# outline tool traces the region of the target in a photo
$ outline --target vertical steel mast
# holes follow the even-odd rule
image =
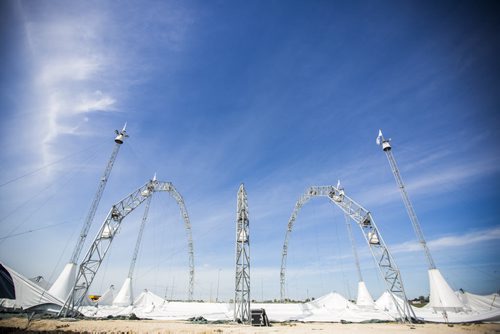
[[[234,312],[234,319],[236,322],[247,323],[251,323],[250,306],[250,252],[249,229],[249,221],[247,195],[242,183],[238,191],[237,202],[236,243],[236,266]]]
[[[345,213],[344,212],[346,226],[351,244],[351,246],[353,253],[357,270],[358,276],[359,281],[363,281],[362,275],[360,267],[359,259],[357,251],[354,237],[352,232],[352,228],[350,222],[350,216]],[[344,189],[340,182],[340,180],[338,180],[336,189],[337,188],[339,191],[339,196],[341,197],[345,195],[344,193]]]
[[[392,153],[392,147],[391,149],[390,139],[384,139],[381,129],[376,140],[377,145],[381,146],[387,157],[397,184],[400,190],[403,201],[412,224],[415,232],[419,241],[425,252],[428,263],[429,269],[436,269],[434,261],[428,248],[416,214],[414,209],[411,203],[407,192],[397,165],[394,157]]]
[[[65,267],[49,290],[52,295],[62,300],[66,300],[72,289],[75,279],[77,267],[77,262],[81,252],[100,201],[120,147],[128,136],[126,132],[126,123],[121,131],[115,130],[116,136],[114,140],[116,144],[115,145],[105,170],[100,179],[97,191],[94,197],[93,201],[85,219],[79,238],[76,244],[70,260]]]
[[[121,131],[115,130],[116,135],[115,140],[115,145],[112,153],[105,170],[100,180],[97,191],[94,198],[90,208],[87,214],[85,221],[80,234],[80,237],[72,254],[70,262],[76,264],[80,255],[82,249],[90,227],[94,218],[103,193],[106,185],[113,166],[119,150],[125,139],[128,135],[126,132],[126,123]]]
[[[351,243],[354,259],[355,257],[355,262],[357,270],[358,276],[359,281],[363,281],[363,279],[360,267],[359,259],[352,230],[349,217],[346,213],[345,216],[346,225]]]
[[[430,306],[436,311],[442,312],[445,321],[447,322],[447,311],[457,312],[459,310],[463,310],[464,306],[435,265],[429,249],[428,248],[416,214],[410,201],[403,182],[397,165],[393,155],[390,140],[384,138],[381,129],[376,140],[377,144],[381,146],[387,157],[398,186],[410,219],[420,244],[423,248],[428,262],[429,270],[428,270],[430,289]]]
[[[132,279],[138,255],[139,250],[146,221],[148,216],[150,204],[151,202],[152,196],[151,196],[146,200],[146,204],[141,224],[134,251],[132,260],[130,266],[128,276],[128,278]],[[156,177],[153,179],[156,180]]]
[[[127,306],[132,305],[134,300],[133,293],[133,286],[132,281],[134,270],[138,255],[146,222],[148,216],[152,195],[148,196],[145,202],[145,208],[136,242],[130,266],[128,275],[118,293],[113,301],[113,305],[123,306]],[[152,182],[156,182],[156,174],[152,181]]]

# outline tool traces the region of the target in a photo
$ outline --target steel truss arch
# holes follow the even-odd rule
[[[302,207],[313,197],[327,197],[331,202],[337,206],[359,226],[377,264],[381,275],[384,279],[387,289],[391,295],[402,321],[409,322],[416,318],[414,313],[408,302],[404,288],[400,272],[384,241],[378,229],[370,212],[357,203],[345,194],[343,189],[339,189],[333,186],[311,186],[299,199],[296,203],[289,220],[283,246],[281,267],[280,274],[280,297],[283,302],[285,299],[285,282],[286,264],[288,252],[288,245],[293,226]],[[398,297],[404,301],[402,306],[398,303],[396,297]]]
[[[138,207],[156,192],[168,192],[178,204],[185,228],[188,240],[189,272],[189,280],[188,299],[192,300],[193,296],[194,278],[194,254],[191,225],[187,211],[182,197],[171,182],[162,182],[154,179],[149,181],[117,203],[113,205],[97,234],[85,257],[79,267],[75,283],[72,290],[59,314],[66,316],[74,312],[75,308],[80,306],[86,295],[109,248],[121,225],[124,218]]]

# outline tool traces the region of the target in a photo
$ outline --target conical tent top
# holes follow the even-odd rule
[[[157,175],[155,171],[152,181],[156,181],[157,179]]]
[[[373,307],[375,303],[374,302],[373,298],[369,292],[364,281],[359,281],[358,284],[358,293],[357,297],[356,302],[357,305],[363,307]]]

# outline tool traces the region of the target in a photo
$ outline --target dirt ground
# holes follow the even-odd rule
[[[0,333],[47,332],[61,333],[66,332],[93,333],[182,333],[188,334],[235,333],[349,333],[379,333],[383,334],[410,333],[433,333],[437,334],[456,333],[500,333],[500,324],[470,324],[449,326],[445,324],[424,324],[406,325],[391,323],[357,324],[323,323],[280,323],[274,324],[270,327],[256,327],[234,324],[195,324],[183,321],[137,320],[70,320],[38,319],[32,320],[28,323],[27,317],[13,317],[0,320]]]

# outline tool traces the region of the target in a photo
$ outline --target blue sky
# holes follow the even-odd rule
[[[241,182],[246,184],[251,216],[252,294],[255,299],[279,298],[279,270],[285,229],[296,200],[311,185],[335,185],[340,178],[348,195],[371,211],[402,272],[409,297],[428,294],[426,265],[384,154],[374,143],[379,127],[393,140],[394,152],[437,265],[453,287],[488,294],[498,290],[500,264],[498,257],[500,234],[498,214],[500,162],[499,135],[500,80],[499,6],[489,2],[427,1],[342,2],[338,1],[128,1],[5,1],[1,3],[0,136],[0,260],[29,277],[39,275],[53,281],[69,258],[113,145],[113,131],[127,122],[130,136],[121,149],[89,236],[94,236],[111,205],[146,182],[156,172],[160,180],[171,181],[184,197],[193,227],[196,272],[195,299],[215,299],[219,276],[219,300],[233,297],[236,193]],[[287,292],[292,299],[337,291],[354,298],[357,279],[342,213],[324,200],[314,199],[300,212],[290,243]],[[161,295],[186,298],[187,260],[184,230],[175,203],[162,193],[154,198],[137,267],[135,289],[149,288]],[[92,290],[99,293],[110,284],[121,285],[126,275],[142,213],[140,209],[125,221]],[[365,282],[376,298],[384,288],[359,232],[355,229]]]

